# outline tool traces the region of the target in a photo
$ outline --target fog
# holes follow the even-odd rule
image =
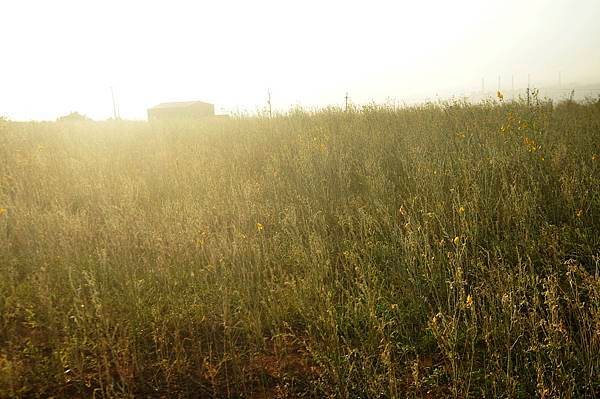
[[[272,92],[273,107],[284,110],[295,105],[309,107],[342,104],[347,91],[353,103],[419,100],[438,96],[467,95],[481,90],[482,80],[490,93],[497,89],[499,75],[501,89],[526,87],[529,76],[532,87],[558,86],[567,87],[600,82],[600,4],[597,0],[519,1],[337,1],[203,1],[116,1],[21,0],[0,2],[0,115],[18,120],[50,119],[75,111],[99,120],[113,116],[112,86],[122,118],[144,119],[147,108],[160,102],[197,99],[214,103],[218,112],[256,111],[265,105],[268,89]]]

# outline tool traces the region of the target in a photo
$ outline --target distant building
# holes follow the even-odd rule
[[[58,122],[87,122],[92,120],[88,117],[84,115],[77,112],[71,112],[70,114],[62,116],[58,118],[57,119]]]
[[[191,101],[187,102],[179,102],[163,103],[148,109],[148,120],[151,121],[167,120],[182,119],[197,119],[209,116],[214,116],[214,105],[209,103],[198,101]]]

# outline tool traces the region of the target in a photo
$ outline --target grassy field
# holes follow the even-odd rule
[[[20,123],[0,121],[0,397],[225,397],[234,398],[305,397],[365,398],[504,397],[600,397],[600,103],[527,104],[497,100],[475,105],[448,102],[401,109],[379,106],[309,112],[299,110],[273,117],[240,117],[159,126],[140,122]]]

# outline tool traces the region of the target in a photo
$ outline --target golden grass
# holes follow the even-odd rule
[[[398,109],[381,106],[312,112],[295,111],[272,118],[245,117],[163,125],[130,122],[0,123],[0,397],[341,397],[589,397],[600,394],[600,160],[600,107],[598,103],[553,105],[542,101],[531,107],[501,100],[477,105],[454,103]]]

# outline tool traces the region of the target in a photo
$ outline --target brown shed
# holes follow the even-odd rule
[[[180,119],[197,119],[209,116],[214,116],[214,105],[212,104],[200,101],[191,101],[187,102],[179,102],[163,103],[148,109],[148,120],[151,121],[169,120]]]

